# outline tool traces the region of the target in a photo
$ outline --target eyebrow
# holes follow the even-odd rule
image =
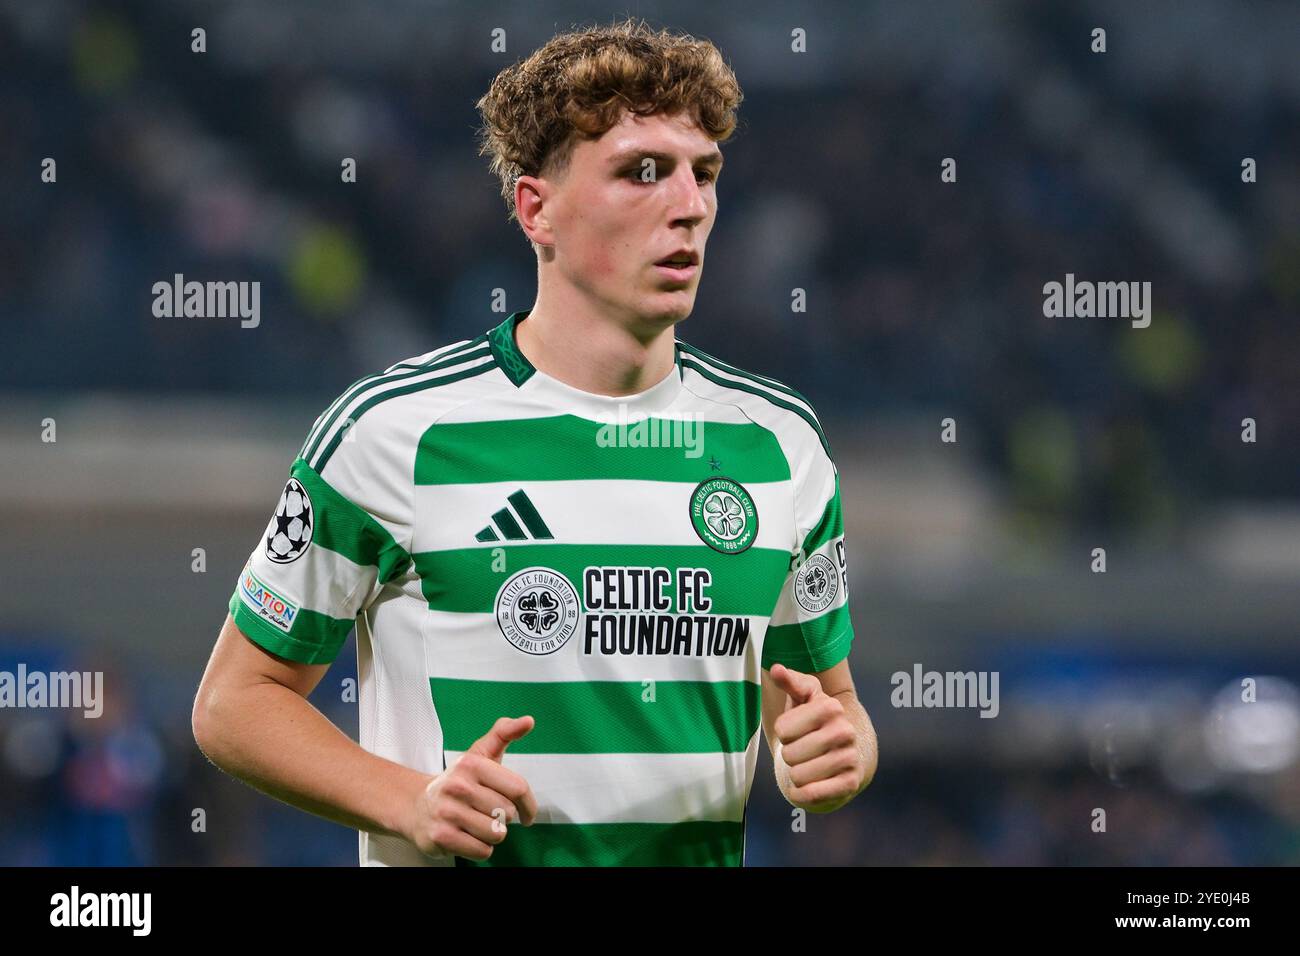
[[[609,162],[611,166],[621,166],[630,161],[651,158],[656,162],[670,165],[676,161],[675,157],[667,153],[651,150],[632,148],[618,153],[611,157]],[[716,150],[712,152],[702,154],[692,159],[692,165],[712,166],[720,170],[724,163],[723,154]]]

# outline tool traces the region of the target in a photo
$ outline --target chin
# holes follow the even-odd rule
[[[693,300],[692,302],[676,306],[646,306],[637,310],[645,322],[665,327],[675,324],[687,318],[693,309]]]
[[[644,300],[636,307],[636,311],[647,320],[654,321],[663,324],[674,324],[687,318],[693,310],[695,302],[694,289],[662,291]]]

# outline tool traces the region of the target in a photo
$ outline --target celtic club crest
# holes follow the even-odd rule
[[[690,515],[693,527],[701,539],[716,551],[732,554],[744,551],[754,542],[758,528],[758,516],[752,497],[739,483],[723,476],[702,481],[693,491],[690,501]]]

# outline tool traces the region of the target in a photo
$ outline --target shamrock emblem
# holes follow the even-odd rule
[[[740,504],[731,493],[720,491],[714,493],[707,498],[704,505],[705,520],[711,530],[720,537],[727,539],[734,538],[744,526],[744,519]]]
[[[829,578],[824,568],[818,565],[812,568],[808,574],[805,587],[808,594],[814,599],[819,599],[829,585]]]
[[[558,603],[553,595],[548,590],[538,589],[527,593],[519,599],[518,604],[520,611],[519,618],[524,627],[536,634],[542,634],[550,630],[559,618]]]

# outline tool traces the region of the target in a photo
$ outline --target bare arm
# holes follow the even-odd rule
[[[198,690],[192,716],[193,733],[200,748],[216,766],[263,792],[303,810],[355,829],[410,838],[412,818],[420,796],[434,778],[368,752],[347,736],[306,699],[330,666],[301,664],[275,656],[249,640],[228,614]]]
[[[432,776],[369,753],[336,727],[306,699],[329,667],[288,661],[256,646],[228,615],[197,693],[191,722],[197,744],[215,765],[257,789],[298,808],[355,829],[404,837],[426,855],[449,854],[483,861],[506,836],[508,822],[534,823],[538,804],[526,780],[501,764],[508,745],[533,730],[533,717],[501,718],[448,769]]]
[[[767,670],[762,670],[762,719],[766,738],[773,757],[777,785],[790,804],[820,813],[830,812],[843,806],[869,785],[874,776],[878,760],[877,740],[870,718],[857,698],[847,659],[826,670],[812,674],[820,684],[820,692],[839,705],[815,699],[798,706]],[[791,777],[791,769],[782,756],[781,733],[794,738],[791,746],[800,748],[796,762],[805,764],[809,771],[800,773],[801,780],[797,782]],[[818,799],[818,789],[829,789],[827,783],[838,774],[853,781],[852,792],[828,799]],[[797,706],[811,712],[808,718],[787,719],[778,731],[778,720]]]

